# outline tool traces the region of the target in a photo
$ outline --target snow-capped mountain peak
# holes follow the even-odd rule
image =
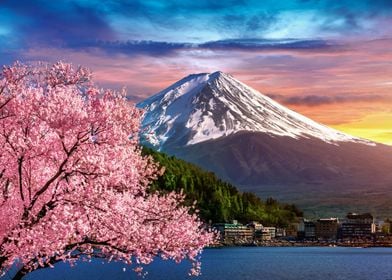
[[[305,138],[314,137],[329,143],[337,144],[342,141],[349,142],[360,142],[365,144],[374,145],[372,142],[354,137],[320,124],[283,106],[225,73],[219,71],[212,73],[192,74],[175,83],[166,89],[138,104],[138,107],[145,109],[142,125],[144,127],[142,141],[146,141],[160,149],[166,145],[186,146],[218,138],[242,131],[262,132],[274,136],[286,136],[294,138]]]

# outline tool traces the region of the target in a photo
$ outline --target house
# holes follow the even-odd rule
[[[376,228],[373,217],[370,213],[359,214],[355,213],[348,213],[345,220],[342,224],[341,230],[341,234],[343,239],[354,239],[352,238],[366,239],[372,237],[372,234],[376,232]]]
[[[286,237],[286,229],[284,228],[276,228],[276,238],[281,238]]]
[[[337,218],[325,218],[323,219],[318,219],[316,223],[315,224],[315,235],[316,239],[321,240],[336,240],[338,235],[339,221]]]
[[[316,237],[315,231],[315,227],[316,227],[314,222],[307,219],[301,219],[298,226],[298,239],[303,240],[301,239],[310,240],[314,240]]]
[[[241,243],[252,242],[254,238],[254,229],[251,228],[241,224],[235,220],[231,223],[221,223],[213,224],[213,227],[217,229],[219,231],[220,235],[221,241],[225,243]]]
[[[252,229],[253,229],[254,233],[254,236],[255,240],[264,241],[268,241],[275,238],[276,236],[276,227],[266,227],[261,224],[261,223],[256,222],[252,222],[247,225],[247,226]]]
[[[276,235],[276,227],[263,227],[263,230],[264,232],[269,234],[271,238],[271,239],[275,239]]]

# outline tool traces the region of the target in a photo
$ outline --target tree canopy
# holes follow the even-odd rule
[[[90,71],[82,67],[76,68],[69,64],[60,62],[51,66],[45,65],[26,66],[19,63],[2,69],[0,76],[0,270],[4,274],[15,262],[20,268],[15,278],[20,278],[30,271],[43,267],[48,267],[59,261],[73,262],[81,258],[99,257],[122,261],[128,264],[136,263],[135,270],[140,272],[143,264],[149,264],[156,255],[178,261],[187,258],[195,263],[190,273],[197,274],[200,266],[196,258],[202,248],[213,241],[213,234],[203,228],[203,224],[195,214],[188,213],[192,207],[182,206],[183,195],[170,192],[164,194],[148,191],[150,182],[158,177],[160,170],[150,157],[142,155],[138,144],[139,124],[141,113],[122,94],[108,90],[100,90],[92,83]]]
[[[271,198],[267,198],[266,201],[262,201],[259,197],[252,193],[246,192],[241,192],[234,186],[217,178],[215,174],[204,170],[192,164],[160,152],[144,147],[144,153],[150,155],[165,168],[164,174],[154,181],[151,189],[170,192],[183,190],[186,195],[186,200],[189,205],[196,201],[196,205],[200,212],[200,216],[204,221],[213,223],[224,222],[229,222],[235,219],[245,223],[252,221],[259,221],[266,225],[280,226],[284,227],[295,221],[297,217],[304,215],[295,205],[281,203]]]

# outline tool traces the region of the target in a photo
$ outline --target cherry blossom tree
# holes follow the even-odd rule
[[[0,74],[0,272],[4,274],[13,266],[19,266],[14,279],[19,279],[31,271],[45,267],[52,267],[56,262],[63,261],[72,263],[79,259],[87,260],[92,257],[121,261],[131,265],[137,273],[156,256],[177,261],[188,259],[194,264],[190,274],[199,274],[200,266],[197,257],[203,247],[214,241],[214,234],[205,229],[196,215],[190,213],[191,207],[182,206],[183,194],[170,193],[165,195],[148,191],[149,183],[158,177],[161,171],[151,158],[142,156],[138,143],[139,122],[142,113],[126,100],[124,93],[100,90],[91,81],[91,73],[87,69],[60,62],[50,66],[44,64],[29,66],[18,63],[4,68]]]

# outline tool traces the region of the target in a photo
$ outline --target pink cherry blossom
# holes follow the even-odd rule
[[[149,191],[149,185],[162,171],[150,157],[142,156],[138,143],[138,136],[141,111],[137,109],[124,97],[124,93],[98,89],[91,81],[91,72],[83,67],[76,68],[69,64],[60,62],[51,66],[45,65],[27,66],[17,63],[9,67],[4,67],[0,75],[0,272],[6,273],[15,262],[21,265],[16,279],[35,269],[52,266],[59,261],[74,262],[79,259],[98,257],[134,264],[134,270],[138,273],[157,256],[179,262],[184,259],[189,259],[194,263],[191,273],[196,275],[201,271],[197,257],[203,248],[215,240],[214,234],[205,228],[197,216],[190,213],[191,207],[182,206],[184,195],[171,193],[163,195]]]

